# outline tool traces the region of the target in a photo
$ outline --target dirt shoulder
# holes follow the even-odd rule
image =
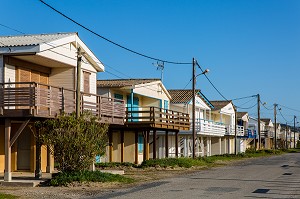
[[[107,192],[105,193],[114,192],[116,189],[133,187],[159,180],[174,177],[180,175],[185,175],[205,169],[210,169],[206,167],[180,168],[159,168],[161,167],[153,168],[141,169],[139,168],[125,167],[116,169],[123,169],[125,172],[124,176],[126,176],[135,179],[135,182],[130,184],[112,183],[85,183],[83,184],[75,183],[66,187],[53,187],[45,186],[28,188],[28,187],[0,187],[0,193],[5,193],[15,195],[22,199],[34,198],[70,198],[75,199],[93,197],[93,196],[102,192]],[[242,161],[247,161],[247,159],[242,160],[228,161],[218,162],[217,166],[222,166],[234,164],[238,164]]]

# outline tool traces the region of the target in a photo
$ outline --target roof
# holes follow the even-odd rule
[[[249,113],[247,112],[237,112],[237,118],[241,118],[247,114]]]
[[[261,118],[260,120],[264,122],[265,122],[265,124],[269,125],[269,124],[271,120],[270,118]]]
[[[81,47],[82,53],[84,58],[89,61],[94,68],[99,72],[104,71],[104,66],[101,62],[78,36],[77,32],[72,32],[70,33],[63,33],[41,34],[24,35],[10,36],[0,36],[0,54],[15,55],[21,55],[25,54],[26,55],[30,54],[47,57],[51,56],[46,53],[52,49],[62,46],[66,44],[73,43],[77,47]],[[57,53],[59,55],[65,57],[65,55]]]
[[[60,39],[73,35],[77,35],[77,33],[73,32],[71,33],[63,33],[43,34],[38,34],[28,35],[8,36],[0,36],[0,47],[4,47],[23,46],[27,46],[38,45],[44,43],[48,43],[52,41]]]
[[[179,89],[177,90],[168,90],[172,98],[171,103],[189,103],[193,96],[193,91],[188,89],[187,90]],[[200,89],[196,89],[195,91],[198,96],[210,107],[213,108],[213,106],[207,98],[201,93]]]
[[[210,101],[213,105],[214,106],[213,111],[222,109],[223,108],[230,103],[232,102],[230,101],[226,101],[222,100],[224,101]]]
[[[118,88],[132,86],[141,84],[145,84],[157,81],[160,81],[160,79],[112,79],[108,80],[97,80],[97,87],[103,87],[103,88],[107,87],[114,88]]]

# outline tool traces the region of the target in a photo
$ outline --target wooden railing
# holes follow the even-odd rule
[[[127,107],[126,114],[126,118],[125,123],[130,125],[145,126],[153,127],[157,128],[166,129],[187,130],[189,130],[190,126],[189,118],[189,114],[175,111],[161,108],[153,107]]]
[[[62,112],[69,113],[75,112],[76,107],[76,92],[73,90],[55,86],[32,82],[11,82],[9,83],[0,83],[0,116],[10,117],[19,116],[54,117],[62,113]],[[101,120],[99,121],[117,124],[123,124],[125,116],[125,104],[123,100],[105,97],[89,93],[81,93],[81,112],[85,110],[89,110]]]

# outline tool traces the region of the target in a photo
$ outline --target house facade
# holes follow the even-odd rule
[[[211,109],[215,107],[212,104],[204,95],[200,90],[196,90],[195,101],[195,130],[196,134],[195,147],[195,156],[209,156],[223,153],[222,152],[222,141],[226,132],[226,128],[223,124],[213,121],[211,115]],[[193,109],[192,90],[168,90],[172,98],[171,103],[171,108],[174,110],[179,110],[187,113],[191,116],[193,115],[192,113]],[[191,157],[193,152],[193,144],[192,117],[190,121],[191,125],[191,129],[187,131],[179,131],[180,138],[180,142],[179,147],[180,155],[184,157]]]
[[[150,158],[157,159],[155,158],[169,157],[173,148],[175,149],[174,156],[178,157],[178,132],[181,130],[188,130],[190,127],[189,118],[189,114],[183,112],[170,109],[170,102],[171,96],[159,79],[118,79],[114,80],[97,80],[97,93],[102,96],[111,97],[124,100],[126,105],[126,116],[124,125],[110,125],[109,134],[109,144],[106,155],[101,158],[101,161],[118,162],[126,162],[139,163]],[[176,142],[172,142],[171,136],[175,135]]]
[[[0,170],[5,171],[5,180],[11,181],[11,171],[29,171],[38,173],[43,172],[49,172],[53,169],[54,161],[50,153],[50,147],[42,145],[36,142],[36,137],[39,130],[34,128],[34,122],[56,117],[63,112],[68,113],[74,112],[76,108],[76,87],[77,77],[81,77],[79,99],[81,107],[78,111],[89,110],[98,117],[101,122],[123,123],[125,115],[125,107],[123,101],[110,98],[106,98],[96,95],[96,73],[104,71],[104,66],[81,40],[76,33],[58,33],[54,34],[49,34],[29,35],[0,37],[0,152]],[[77,57],[79,49],[82,54]],[[113,109],[114,104],[117,104],[116,109]],[[77,68],[81,70],[77,74]],[[80,62],[80,68],[78,62]]]
[[[221,141],[221,146],[222,146],[221,150],[221,154],[227,154],[225,153],[231,154],[235,152],[235,123],[236,125],[235,118],[235,109],[233,103],[230,101],[210,101],[214,107],[211,112],[212,114],[211,119],[215,122],[217,122],[223,125],[225,125],[225,129],[226,129],[224,138]],[[243,129],[242,125],[241,127],[237,128],[238,129]]]

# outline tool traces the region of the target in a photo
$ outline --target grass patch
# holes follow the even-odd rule
[[[155,159],[143,161],[141,165],[142,168],[153,167],[164,167],[162,168],[171,167],[178,167],[189,168],[193,166],[204,166],[206,165],[204,161],[203,160],[187,158],[165,158],[163,159]]]
[[[0,193],[0,199],[15,199],[19,197],[14,195],[8,194]]]
[[[71,183],[74,182],[80,182],[78,183],[87,182],[102,182],[100,183],[109,182],[110,182],[131,183],[135,181],[133,179],[116,174],[105,173],[98,171],[74,171],[72,172],[63,172],[59,173],[52,178],[50,182],[51,187],[52,186],[66,186]]]
[[[121,162],[102,162],[100,163],[95,163],[95,167],[98,168],[116,168],[131,167],[137,168],[140,166],[133,163],[125,162],[119,163]]]
[[[209,167],[219,165],[221,161],[222,162],[235,160],[244,159],[242,158],[260,157],[274,155],[281,154],[285,152],[287,152],[283,150],[255,150],[249,149],[244,153],[240,153],[236,155],[234,154],[229,154],[217,155],[206,157],[200,157],[196,159],[188,158],[169,158],[150,160],[143,161],[141,165],[142,168],[152,167],[173,168],[178,167],[187,168],[200,166]],[[291,152],[295,150],[287,150]]]

